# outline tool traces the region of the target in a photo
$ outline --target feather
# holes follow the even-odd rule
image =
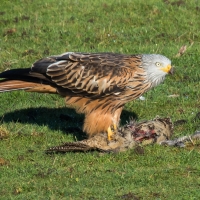
[[[153,87],[161,83],[164,79],[166,74],[166,70],[159,69],[155,64],[157,62],[161,63],[163,67],[171,65],[171,61],[167,58],[161,55],[150,54],[140,55],[128,55],[112,53],[83,53],[67,52],[63,54],[52,56],[38,60],[33,64],[31,68],[9,70],[1,73],[0,78],[4,78],[0,82],[0,92],[3,92],[15,90],[24,90],[30,92],[39,92],[59,94],[67,99],[65,103],[73,107],[79,112],[85,114],[85,120],[83,129],[90,136],[106,130],[114,123],[116,125],[119,123],[121,111],[125,103],[134,100]]]

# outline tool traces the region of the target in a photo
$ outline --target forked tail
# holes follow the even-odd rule
[[[0,80],[0,92],[5,92],[19,90],[24,90],[29,92],[33,92],[52,93],[57,93],[56,87],[54,86],[53,85],[49,79],[45,74],[34,73],[30,73],[30,68],[26,68],[28,69],[16,69],[10,70],[3,72],[0,74],[0,78],[5,78],[2,80]]]

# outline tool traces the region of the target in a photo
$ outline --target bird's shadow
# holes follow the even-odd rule
[[[37,108],[29,108],[17,110],[7,113],[5,113],[3,117],[1,116],[0,118],[3,119],[1,122],[16,122],[24,124],[36,124],[40,126],[44,125],[48,126],[51,130],[60,130],[65,134],[72,134],[77,140],[81,140],[87,138],[86,133],[82,132],[82,128],[84,120],[84,115],[80,114],[77,114],[74,109],[68,108],[67,107],[57,108],[35,107]],[[120,118],[121,118],[120,124],[122,125],[126,123],[130,118],[134,119],[138,118],[136,113],[123,110]]]

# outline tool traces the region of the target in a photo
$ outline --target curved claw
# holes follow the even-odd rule
[[[109,127],[108,127],[107,132],[107,136],[108,138],[107,137],[108,141],[109,141],[113,140],[113,136],[114,136],[116,129],[117,131],[117,126],[118,125],[114,124],[113,125],[114,132],[109,125]]]

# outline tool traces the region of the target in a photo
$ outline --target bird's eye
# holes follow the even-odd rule
[[[157,62],[154,64],[158,67],[162,66],[161,65],[161,63]]]

